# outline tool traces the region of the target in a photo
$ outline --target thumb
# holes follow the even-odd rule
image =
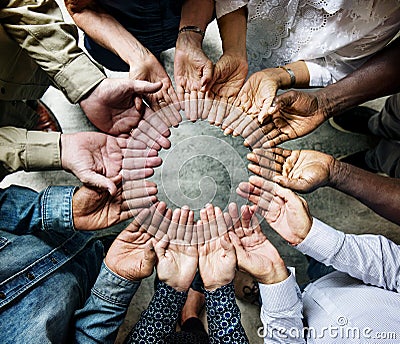
[[[275,97],[272,103],[270,108],[268,109],[268,113],[271,114],[276,112],[282,109],[283,108],[292,106],[293,104],[297,99],[297,93],[294,91],[289,91],[281,94]]]
[[[244,249],[243,248],[242,244],[239,238],[234,232],[230,231],[231,232],[228,232],[230,240],[234,247],[237,252],[240,250]]]
[[[153,93],[161,89],[162,85],[161,81],[153,83],[151,82],[139,80],[126,79],[126,83],[129,89],[133,92],[141,94],[146,93]]]
[[[149,267],[154,267],[156,260],[156,256],[152,240],[150,240],[148,244],[145,248],[144,251],[144,258],[145,264]]]
[[[161,239],[161,240],[157,242],[154,248],[156,255],[159,260],[166,255],[165,254],[167,248],[169,244],[169,238],[167,234],[165,234]]]
[[[292,180],[284,176],[280,176],[274,176],[272,179],[274,182],[286,188],[292,188],[290,187],[294,185],[293,184]]]
[[[239,267],[239,268],[243,269],[244,263],[246,259],[247,255],[245,250],[240,240],[237,235],[232,232],[229,232],[230,238],[233,245],[235,249],[237,259],[237,263]]]
[[[220,239],[221,247],[226,251],[230,251],[235,248],[234,247],[231,241],[230,242],[230,238],[228,234],[229,233],[225,233],[224,235],[220,237]]]

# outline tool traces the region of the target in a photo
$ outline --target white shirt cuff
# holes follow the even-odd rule
[[[336,254],[339,250],[343,244],[345,237],[344,233],[336,230],[323,222],[313,217],[313,223],[310,231],[305,239],[299,244],[296,247],[299,251],[321,262],[328,260]]]
[[[328,69],[314,62],[306,61],[305,62],[308,69],[310,78],[309,85],[311,87],[324,87],[336,82],[336,81]]]
[[[262,299],[262,311],[269,313],[276,313],[283,312],[294,307],[299,300],[300,294],[295,277],[294,270],[293,268],[287,268],[290,270],[290,274],[288,278],[278,283],[272,284],[263,284],[259,283],[260,294]]]

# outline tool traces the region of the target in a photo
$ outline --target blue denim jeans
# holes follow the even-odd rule
[[[69,341],[68,336],[74,334],[70,329],[75,310],[83,306],[97,277],[103,257],[103,245],[89,233],[74,232],[72,218],[72,197],[75,187],[50,187],[40,193],[22,187],[12,186],[0,192],[0,343],[61,343]]]

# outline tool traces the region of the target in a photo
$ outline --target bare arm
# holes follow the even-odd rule
[[[102,10],[95,0],[85,0],[83,1],[65,0],[65,4],[67,9],[77,26],[82,29],[85,33],[102,46],[117,55],[129,65],[133,64],[138,61],[152,55],[137,39],[133,36],[113,17]]]
[[[378,214],[395,223],[400,225],[400,180],[396,178],[391,178],[378,175],[339,161],[334,159],[333,172],[331,176],[329,185],[345,193],[354,197],[370,208]]]
[[[328,99],[329,103],[328,112],[329,117],[335,116],[346,109],[376,98],[396,93],[400,91],[400,80],[398,76],[400,75],[400,38],[398,38],[383,49],[358,69],[338,82],[316,92],[317,96],[322,99]]]

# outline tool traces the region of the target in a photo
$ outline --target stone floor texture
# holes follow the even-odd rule
[[[187,204],[193,209],[197,210],[208,201],[224,209],[230,201],[244,202],[234,193],[239,182],[248,178],[246,156],[248,149],[243,146],[243,139],[224,136],[219,128],[211,126],[206,122],[184,122],[177,128],[173,128],[171,137],[172,147],[167,151],[163,150],[160,154],[164,161],[162,167],[156,169],[155,175],[151,179],[158,184],[159,193],[158,197],[173,208]],[[399,227],[387,221],[374,213],[355,199],[330,188],[326,187],[304,196],[308,203],[312,215],[347,233],[369,233],[382,234],[400,243]],[[336,157],[354,152],[372,145],[371,139],[365,136],[340,133],[326,123],[317,130],[306,137],[288,142],[282,146],[292,149],[313,149],[331,154]],[[71,105],[57,89],[50,88],[43,97],[44,102],[56,113],[64,133],[96,130],[86,118],[78,106]],[[20,172],[7,177],[0,185],[1,188],[11,184],[20,184],[39,190],[49,185],[79,185],[79,181],[69,173],[57,171],[28,173]],[[144,280],[132,302],[116,343],[122,343],[123,339],[146,307],[153,293],[153,277]],[[296,267],[299,283],[306,282],[306,261],[304,257],[278,237],[264,221],[262,225],[264,232],[277,247],[287,264]],[[257,330],[261,324],[258,307],[239,301],[239,305],[242,312],[242,321],[251,343],[262,343],[262,339],[257,334]],[[212,23],[208,29],[204,43],[204,49],[215,62],[221,54],[221,46],[216,25]],[[173,57],[174,53],[173,49],[163,53],[164,63],[169,74],[173,75]],[[384,99],[379,99],[365,104],[378,110],[382,107]],[[109,230],[117,232],[124,228],[124,223]]]

